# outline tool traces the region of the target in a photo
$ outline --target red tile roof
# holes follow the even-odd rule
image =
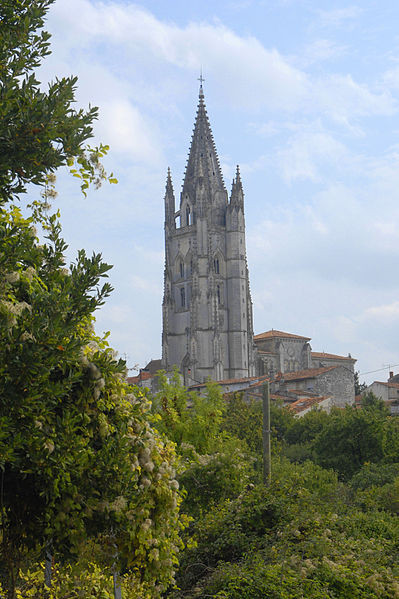
[[[331,396],[320,396],[316,397],[304,399],[300,399],[287,406],[289,410],[295,413],[299,413],[305,410],[318,405],[323,401],[331,398]]]
[[[237,384],[245,382],[254,380],[258,381],[261,379],[263,380],[268,379],[269,375],[260,375],[262,376],[246,377],[242,378],[230,379],[215,381],[211,381],[221,385]],[[197,383],[199,384],[192,385],[191,384],[190,389],[192,389],[200,387],[205,387],[207,383]]]
[[[327,372],[339,367],[340,366],[333,366],[316,368],[303,370],[294,372],[290,372],[281,374],[279,378],[285,381],[293,381],[302,379],[315,378]]]
[[[298,335],[280,331],[272,329],[272,330],[264,332],[254,336],[254,340],[260,340],[270,338],[276,338],[274,337],[281,338],[301,339],[308,341],[312,338],[305,337]]]
[[[126,381],[127,379],[128,384],[134,385],[142,381],[147,380],[153,377],[153,376],[150,372],[142,371],[139,374],[139,375],[131,377],[127,377]]]
[[[347,360],[355,362],[356,360],[353,358],[349,356],[343,356],[321,352],[311,352],[311,354],[312,358],[327,359]]]

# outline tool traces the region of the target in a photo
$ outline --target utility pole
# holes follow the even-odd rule
[[[270,433],[271,435],[270,426],[270,390],[269,383],[267,380],[262,387],[263,422],[263,428],[262,432],[263,442],[263,483],[268,486],[271,482],[271,448]]]

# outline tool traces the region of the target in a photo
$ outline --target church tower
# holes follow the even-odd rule
[[[175,199],[170,170],[168,169],[165,197],[165,256],[162,349],[162,365],[167,371],[177,364],[187,385],[206,381],[209,377],[214,380],[255,376],[255,352],[253,338],[253,318],[246,253],[244,209],[244,197],[239,168],[234,177],[230,199],[226,190],[204,101],[204,95],[201,81],[198,107],[180,200],[179,211],[175,207]]]

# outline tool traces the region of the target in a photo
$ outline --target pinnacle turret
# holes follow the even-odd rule
[[[203,88],[201,82],[199,93],[199,99],[196,117],[183,185],[183,194],[187,194],[193,198],[195,197],[195,189],[199,178],[202,177],[204,185],[207,187],[209,192],[225,191],[225,187],[218,157],[206,109]]]
[[[174,222],[175,208],[175,199],[173,185],[172,181],[170,168],[168,167],[164,202],[165,200],[165,218],[166,222]]]
[[[233,179],[231,195],[230,200],[230,205],[236,205],[243,206],[243,202],[244,198],[242,183],[240,174],[239,165],[237,165],[236,174],[235,180]]]

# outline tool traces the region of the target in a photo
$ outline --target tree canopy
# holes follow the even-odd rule
[[[37,68],[49,53],[49,34],[43,30],[45,15],[53,0],[6,0],[0,4],[0,384],[1,579],[10,599],[26,591],[43,597],[43,575],[39,565],[49,550],[72,587],[82,578],[99,580],[99,566],[108,582],[112,570],[126,575],[123,579],[129,597],[156,597],[172,582],[181,540],[178,535],[182,522],[178,515],[180,499],[175,474],[175,453],[172,445],[152,428],[149,401],[132,393],[125,381],[125,363],[117,357],[104,338],[97,337],[93,328],[94,314],[113,290],[106,280],[109,267],[98,253],[89,257],[83,249],[69,266],[64,256],[67,246],[61,235],[60,214],[51,212],[48,200],[55,196],[53,172],[66,165],[81,179],[83,193],[91,181],[97,186],[106,175],[98,160],[106,150],[105,146],[92,150],[86,146],[98,109],[74,109],[76,77],[59,78],[44,91],[36,75]],[[42,199],[29,198],[31,184],[41,187]],[[29,200],[21,210],[21,197]],[[58,592],[55,578],[53,596]]]

